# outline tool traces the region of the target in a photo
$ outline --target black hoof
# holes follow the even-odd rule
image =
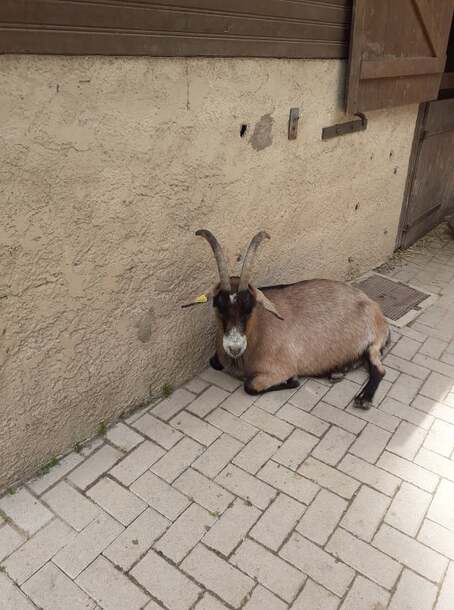
[[[360,396],[356,396],[354,403],[354,406],[361,409],[366,410],[370,409],[372,406],[372,402],[371,402],[365,398]]]
[[[224,369],[224,367],[219,360],[217,354],[215,354],[209,361],[211,367],[216,370],[220,371]]]
[[[247,394],[255,396],[260,394],[260,392],[253,388],[250,381],[246,381],[244,385],[244,390]]]
[[[297,377],[292,377],[287,380],[286,384],[285,384],[288,389],[292,389],[297,388],[300,386],[300,383]]]
[[[328,375],[329,382],[336,383],[343,380],[345,377],[345,373],[341,372],[333,372]]]

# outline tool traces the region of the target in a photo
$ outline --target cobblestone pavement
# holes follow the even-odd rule
[[[106,434],[64,458],[48,472],[0,499],[0,609],[5,610],[75,610],[96,608],[126,610],[188,609],[305,610],[454,610],[454,243],[440,230],[385,268],[389,274],[437,292],[441,298],[408,327],[393,332],[393,349],[386,358],[387,372],[371,411],[357,410],[350,404],[366,375],[359,369],[337,384],[309,378],[297,391],[283,391],[256,398],[246,395],[236,380],[208,369],[162,402],[148,407],[111,427]]]

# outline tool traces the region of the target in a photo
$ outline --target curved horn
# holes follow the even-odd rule
[[[264,239],[270,239],[270,235],[265,231],[259,231],[253,238],[250,243],[243,263],[238,291],[247,290],[249,282],[256,253],[259,246]]]
[[[217,265],[222,289],[231,292],[230,277],[226,260],[226,259],[222,248],[215,236],[208,230],[204,229],[196,230],[196,236],[200,236],[205,238],[211,246]]]

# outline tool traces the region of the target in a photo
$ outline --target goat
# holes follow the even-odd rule
[[[240,277],[230,276],[224,253],[218,241],[210,231],[202,229],[195,233],[207,240],[213,252],[221,281],[209,291],[184,307],[212,301],[217,319],[216,352],[209,362],[213,368],[227,371],[245,380],[244,390],[253,395],[271,391],[299,387],[298,377],[309,376],[319,377],[346,369],[351,364],[366,360],[369,366],[369,379],[355,399],[355,406],[369,409],[378,386],[386,372],[380,358],[390,339],[390,330],[379,305],[360,290],[346,283],[324,279],[305,280],[292,284],[257,288],[249,282],[257,249],[264,239],[270,239],[265,231],[258,232],[250,243],[244,260]]]

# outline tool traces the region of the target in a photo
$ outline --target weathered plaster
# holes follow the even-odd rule
[[[181,311],[180,305],[210,285],[214,277],[214,265],[206,243],[192,235],[201,225],[216,231],[234,262],[255,230],[268,229],[273,238],[263,250],[256,274],[257,282],[292,281],[317,275],[344,278],[381,262],[393,251],[417,107],[370,113],[368,131],[322,143],[321,128],[344,119],[340,110],[344,79],[342,61],[314,61],[2,56],[0,62],[0,487],[29,474],[40,464],[94,432],[99,423],[145,401],[165,383],[181,383],[208,361],[211,323],[206,306]],[[289,108],[303,107],[297,141],[287,140]],[[240,138],[241,123],[249,124],[244,138]]]

